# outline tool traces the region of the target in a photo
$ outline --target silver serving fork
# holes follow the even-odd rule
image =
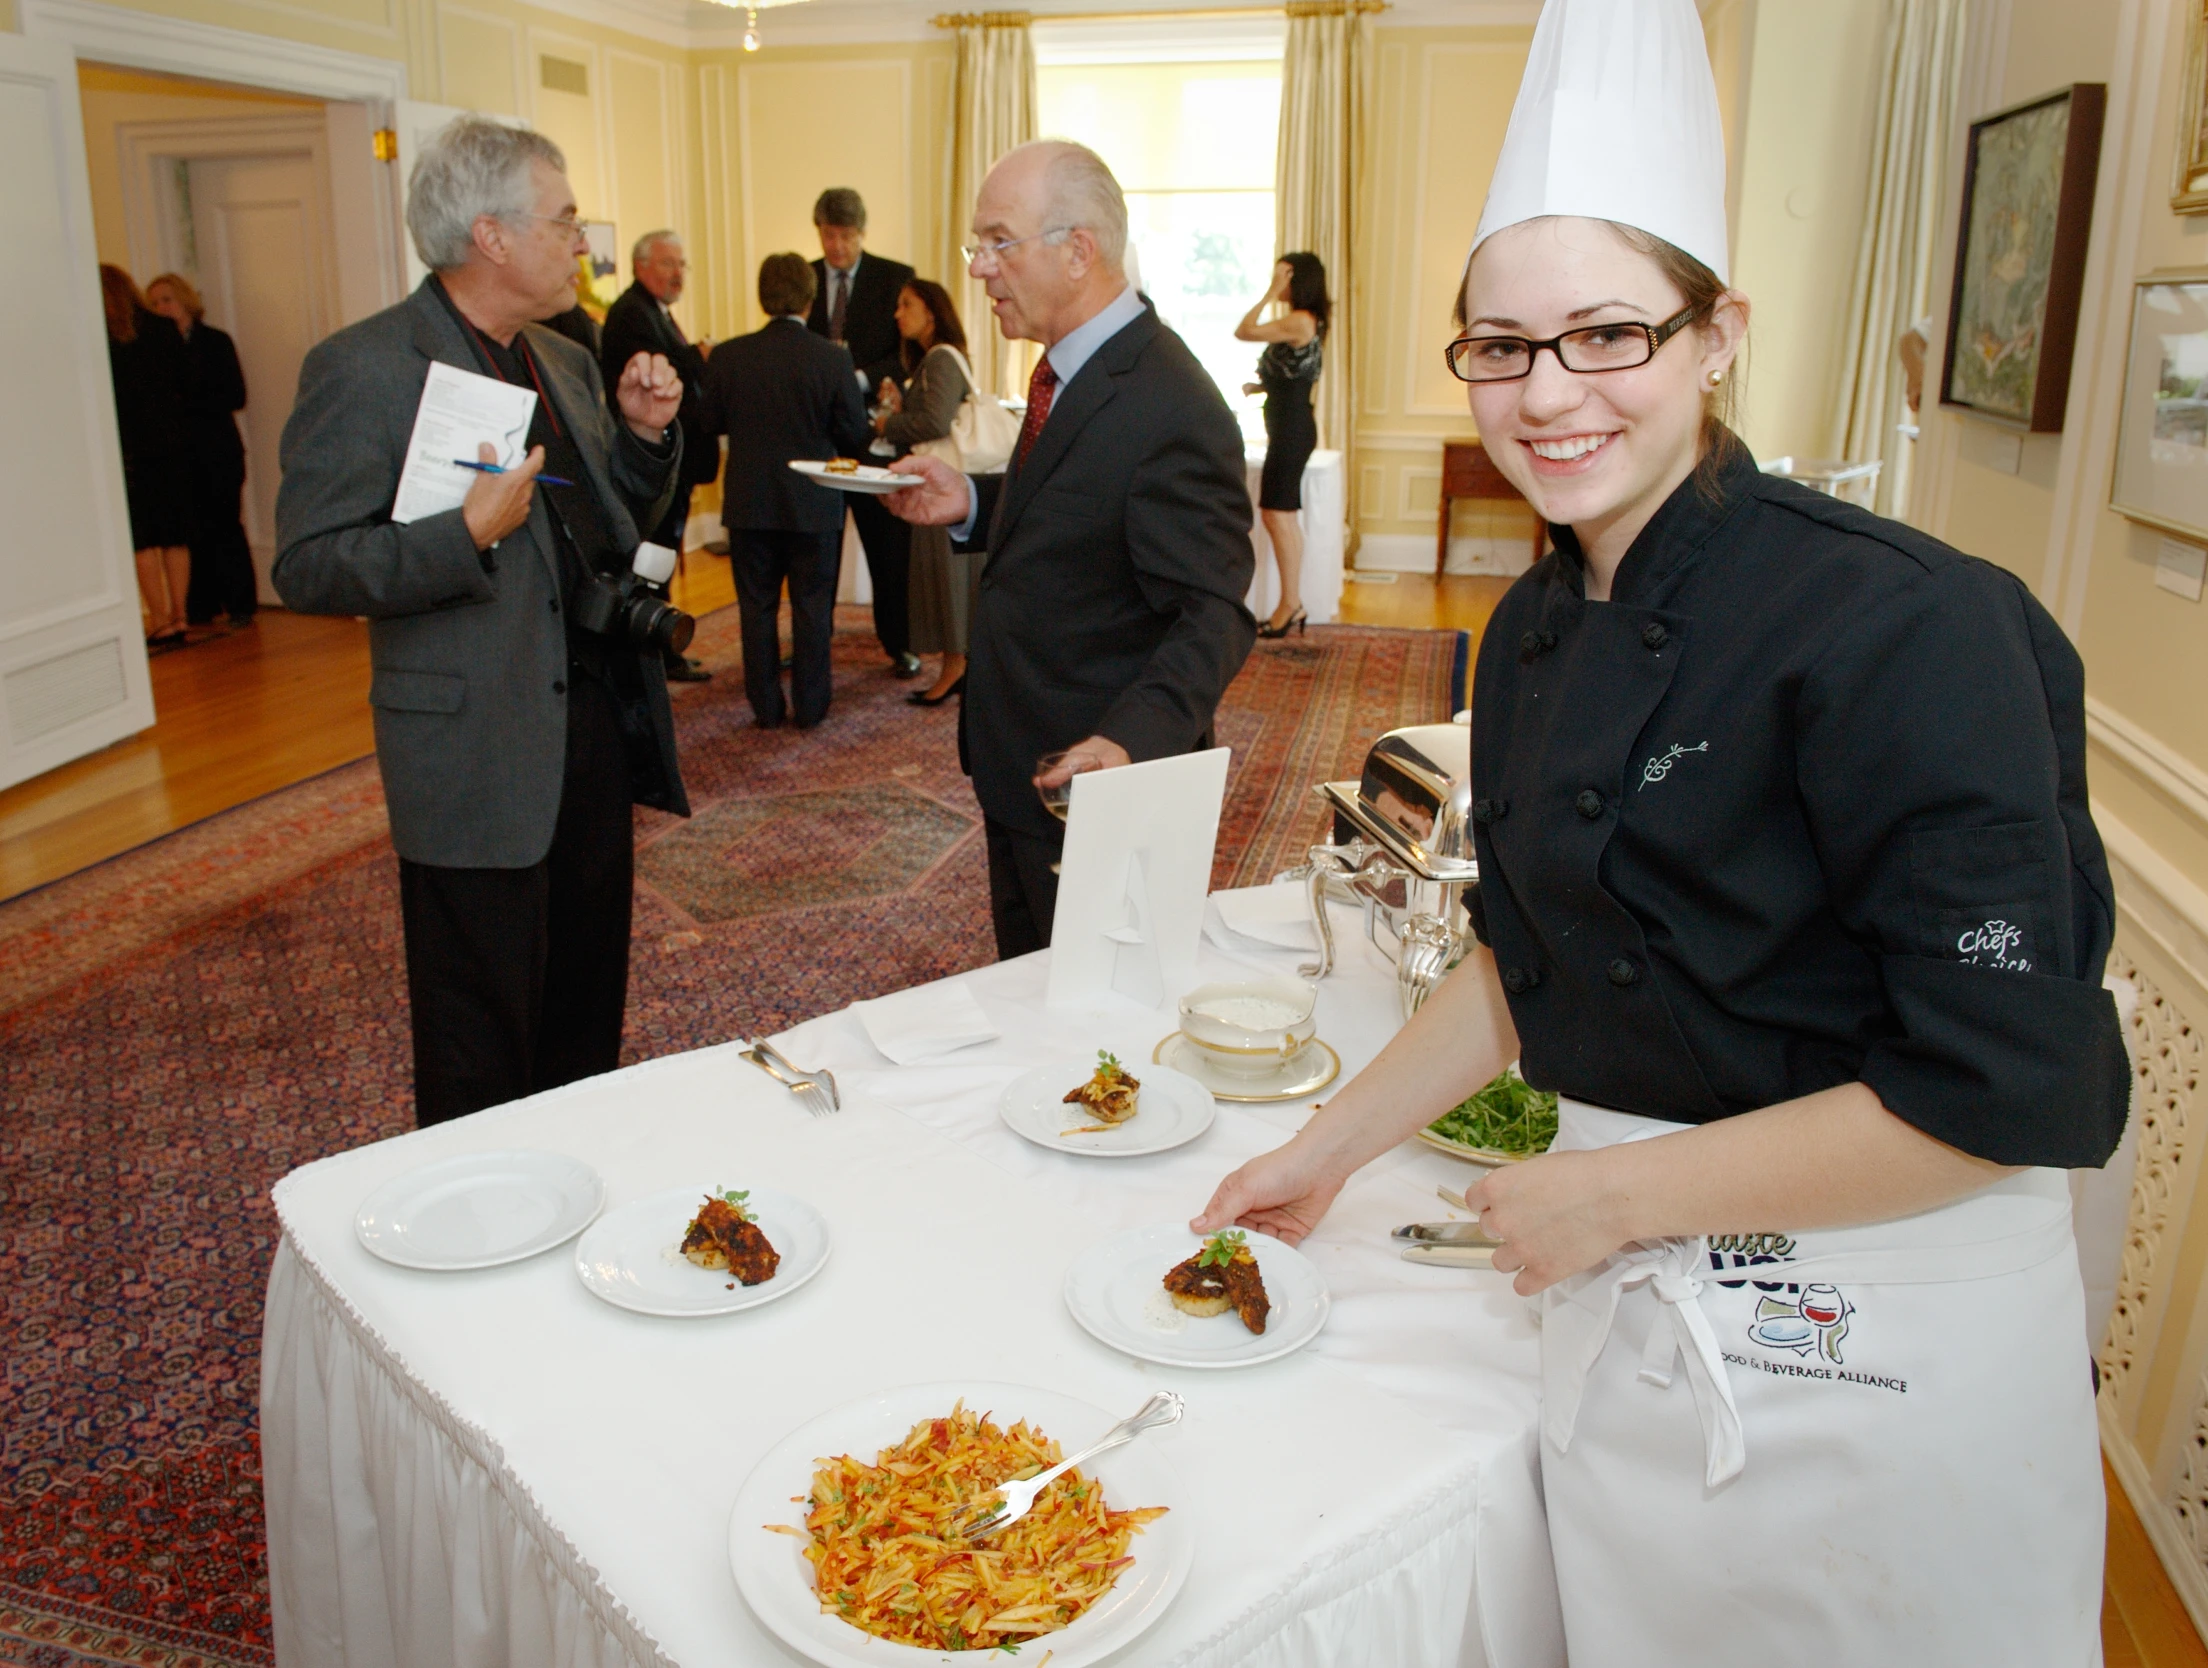
[[[1178,1422],[1186,1409],[1182,1396],[1170,1391],[1160,1391],[1135,1414],[1111,1428],[1095,1443],[1030,1479],[1004,1482],[998,1486],[1003,1498],[1002,1504],[984,1507],[953,1531],[962,1538],[975,1539],[995,1534],[1025,1516],[1044,1489],[1057,1478],[1090,1459],[1133,1440],[1144,1431]]]
[[[741,1056],[789,1088],[811,1115],[821,1118],[840,1110],[840,1096],[831,1073],[824,1071],[814,1073],[800,1070],[763,1039],[752,1039],[740,1052]]]

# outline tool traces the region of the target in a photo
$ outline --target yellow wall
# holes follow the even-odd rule
[[[320,111],[319,101],[287,97],[255,89],[225,87],[82,62],[78,74],[92,191],[97,258],[130,271],[142,287],[155,273],[133,270],[116,133],[118,124],[264,115],[274,111]]]
[[[758,263],[768,254],[791,249],[813,258],[820,250],[811,222],[811,207],[821,189],[850,185],[868,204],[868,248],[911,264],[923,276],[941,278],[945,234],[937,204],[945,193],[954,50],[948,40],[858,46],[774,47],[759,51],[719,50],[695,54],[702,180],[692,270],[704,267],[702,314],[715,336],[753,329],[763,322],[754,294]]]
[[[1357,479],[1350,482],[1362,565],[1414,567],[1432,561],[1442,438],[1474,435],[1463,390],[1442,361],[1456,292],[1531,41],[1531,27],[1444,28],[1384,28],[1373,31],[1373,129],[1359,237],[1355,443]],[[1466,505],[1454,515],[1454,534],[1530,553],[1531,513],[1519,506]]]

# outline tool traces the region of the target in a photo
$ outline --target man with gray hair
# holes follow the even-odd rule
[[[599,353],[609,400],[614,398],[622,370],[637,353],[663,355],[683,381],[683,399],[677,422],[684,435],[684,460],[681,477],[666,513],[647,536],[654,542],[679,552],[683,549],[693,487],[714,479],[719,459],[718,443],[702,427],[700,399],[705,377],[704,349],[689,340],[671,310],[684,291],[688,265],[683,240],[674,229],[662,228],[647,232],[632,245],[633,284],[607,309]],[[665,660],[666,676],[676,682],[709,682],[712,674],[686,655],[670,651]]]
[[[1256,622],[1243,601],[1252,581],[1251,510],[1239,427],[1208,373],[1126,279],[1127,210],[1117,181],[1093,150],[1047,139],[1013,149],[984,178],[973,215],[968,271],[984,284],[1004,336],[1042,343],[1019,440],[1004,474],[968,478],[938,459],[914,454],[892,465],[917,483],[882,502],[912,523],[951,526],[954,539],[988,549],[971,620],[962,748],[986,822],[992,913],[1001,958],[1045,947],[1050,940],[1064,830],[1036,793],[1077,773],[1209,748],[1217,702],[1254,644]]]
[[[417,1121],[438,1122],[615,1067],[622,1037],[632,896],[631,800],[687,815],[660,652],[688,641],[688,619],[629,588],[639,526],[657,526],[679,475],[681,381],[664,355],[639,352],[622,367],[610,406],[591,355],[537,323],[571,306],[584,242],[560,150],[538,134],[463,116],[425,145],[410,177],[407,224],[430,275],[409,299],[329,337],[308,353],[283,441],[274,586],[294,611],[368,617],[377,754],[397,856],[413,1028]],[[461,507],[398,524],[392,510],[426,380],[434,363],[527,388],[536,394],[524,461],[500,470],[491,444]]]

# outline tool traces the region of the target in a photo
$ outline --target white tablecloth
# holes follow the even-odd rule
[[[1342,452],[1333,448],[1314,450],[1304,470],[1299,524],[1305,537],[1300,592],[1311,623],[1329,623],[1338,617],[1344,582],[1346,530],[1346,471]],[[1247,603],[1262,622],[1278,603],[1278,573],[1262,518],[1253,513],[1252,536],[1258,562]],[[1266,448],[1259,444],[1246,450],[1247,478],[1253,506],[1257,503]]]
[[[1204,1138],[1171,1154],[1109,1163],[1042,1151],[1009,1134],[993,1111],[997,1090],[1026,1066],[1110,1047],[1139,1062],[1173,1023],[1163,1011],[1079,1023],[1042,1012],[1040,957],[965,976],[1004,1038],[925,1065],[892,1068],[846,1012],[807,1023],[784,1039],[796,1059],[837,1068],[847,1110],[816,1121],[727,1047],[675,1056],[303,1167],[274,1190],[283,1232],[269,1286],[262,1388],[262,1435],[277,1653],[284,1668],[420,1668],[429,1664],[784,1664],[796,1660],[753,1621],[727,1570],[728,1515],[740,1482],[771,1445],[822,1410],[900,1383],[962,1378],[1026,1381],[1117,1410],[1168,1384],[1187,1396],[1189,1417],[1155,1439],[1179,1475],[1199,1547],[1191,1580],[1159,1624],[1119,1660],[1149,1664],[1550,1668],[1563,1654],[1537,1483],[1535,1332],[1503,1276],[1404,1264],[1385,1238],[1394,1223],[1444,1215],[1433,1188],[1471,1173],[1447,1158],[1407,1146],[1362,1173],[1308,1246],[1335,1299],[1326,1331],[1298,1355],[1239,1373],[1174,1371],[1120,1357],[1077,1328],[1059,1294],[1066,1266],[1087,1245],[1133,1225],[1186,1219],[1228,1167],[1281,1141],[1309,1107],[1223,1108]],[[808,1287],[768,1308],[704,1322],[646,1318],[601,1304],[575,1278],[572,1246],[505,1268],[454,1276],[407,1271],[371,1258],[351,1231],[356,1206],[381,1181],[450,1154],[515,1145],[570,1152],[600,1169],[610,1208],[682,1182],[783,1187],[821,1208],[835,1237],[831,1263]],[[1395,1028],[1389,969],[1344,920],[1346,971],[1322,986],[1321,1030],[1356,1070]],[[1205,977],[1235,976],[1243,965],[1206,943]]]

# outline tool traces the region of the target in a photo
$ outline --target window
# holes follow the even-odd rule
[[[1105,42],[1075,43],[1037,24],[1039,125],[1042,134],[1075,139],[1095,149],[1113,169],[1127,195],[1134,265],[1143,290],[1213,376],[1251,441],[1263,439],[1259,400],[1241,393],[1242,383],[1254,380],[1257,347],[1234,340],[1233,328],[1269,284],[1275,252],[1274,175],[1280,92],[1279,32],[1225,43],[1160,43],[1150,29],[1150,51],[1178,49],[1187,55],[1170,62],[1108,61],[1127,51]]]

